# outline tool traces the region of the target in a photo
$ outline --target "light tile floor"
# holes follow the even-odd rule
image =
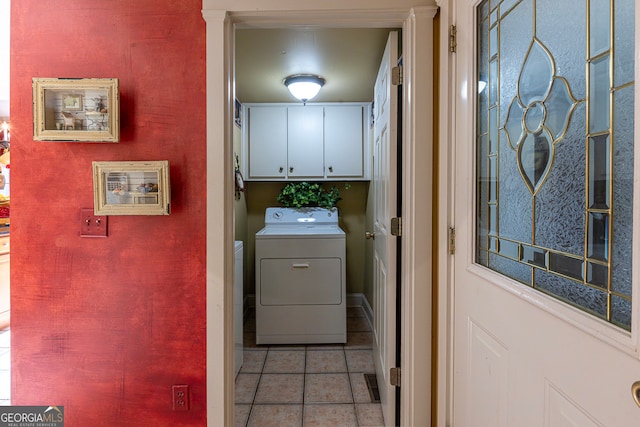
[[[378,427],[384,425],[380,403],[372,402],[364,377],[364,373],[375,373],[371,348],[372,332],[368,322],[360,308],[349,308],[347,321],[348,341],[345,345],[256,346],[255,341],[255,316],[246,319],[244,339],[245,346],[243,366],[236,380],[235,402],[236,426],[248,427],[291,426],[300,427],[323,426],[346,427]],[[10,329],[0,330],[0,406],[10,405]]]
[[[10,329],[0,330],[0,406],[9,406],[11,403],[10,391],[11,393],[10,384]]]
[[[235,400],[235,426],[240,427],[327,427],[378,427],[384,425],[381,405],[372,401],[363,375],[375,373],[372,350],[372,335],[370,326],[361,308],[349,308],[347,318],[348,342],[344,345],[280,345],[256,346],[255,341],[255,315],[245,320],[244,333],[244,358],[243,365],[236,379]]]

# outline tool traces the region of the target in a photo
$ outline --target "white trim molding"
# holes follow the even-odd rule
[[[435,285],[437,289],[437,348],[435,353],[437,359],[436,374],[436,427],[450,426],[452,418],[453,382],[453,284],[454,257],[449,254],[449,228],[455,228],[453,191],[455,180],[453,157],[455,134],[455,89],[451,77],[456,71],[455,53],[449,52],[449,27],[455,24],[452,0],[437,0],[439,8],[439,27],[438,89],[439,93],[438,136],[439,156],[435,161],[438,166],[437,200],[438,222],[434,225],[437,229],[437,277]]]
[[[327,0],[321,4],[288,0],[203,0],[203,16],[206,22],[207,84],[207,318],[207,425],[211,427],[232,426],[234,409],[232,287],[224,284],[232,283],[233,265],[233,184],[232,133],[234,28],[245,26],[257,27],[307,25],[326,28],[349,27],[403,28],[403,57],[405,72],[403,87],[403,172],[402,178],[405,188],[403,206],[405,229],[403,239],[401,292],[403,296],[402,333],[401,345],[403,377],[400,409],[401,425],[427,426],[431,424],[431,383],[432,289],[431,264],[433,158],[433,80],[433,17],[437,11],[434,0],[395,0],[392,5],[386,0]],[[387,420],[388,425],[393,425],[394,420]]]
[[[233,234],[233,196],[234,183],[232,155],[233,124],[232,103],[233,50],[232,45],[233,29],[225,11],[208,10],[202,12],[206,23],[206,58],[219,58],[219,61],[207,61],[206,79],[207,101],[207,157],[206,272],[206,300],[207,401],[207,426],[233,426],[234,389],[233,296],[232,292],[233,274],[234,239]]]
[[[405,426],[429,425],[432,417],[431,409],[432,383],[432,341],[433,317],[432,290],[433,186],[433,134],[434,99],[433,94],[433,20],[437,12],[436,6],[414,7],[410,12],[403,29],[403,77],[406,82],[403,86],[402,209],[403,221],[401,271],[401,363],[402,374],[400,415],[401,425]]]

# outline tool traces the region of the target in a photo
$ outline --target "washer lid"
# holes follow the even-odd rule
[[[273,224],[286,225],[302,225],[331,224],[338,225],[338,212],[336,208],[329,209],[316,207],[296,209],[297,208],[272,207],[268,207],[265,213],[265,227]]]
[[[323,224],[319,225],[308,225],[302,224],[300,225],[268,225],[256,233],[256,238],[345,238],[345,233],[339,226]]]

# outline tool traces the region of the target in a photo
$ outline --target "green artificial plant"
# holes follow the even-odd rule
[[[292,182],[287,184],[281,191],[276,200],[285,207],[301,208],[304,207],[314,207],[331,208],[336,207],[337,202],[341,199],[337,186],[332,186],[329,190],[325,190],[321,184],[317,183],[304,182]],[[347,184],[344,188],[348,188]]]

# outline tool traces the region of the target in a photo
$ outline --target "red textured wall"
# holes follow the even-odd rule
[[[67,426],[180,426],[205,425],[205,106],[205,25],[201,13],[201,0],[12,0],[11,33],[11,119],[12,131],[11,216],[12,396],[14,405],[64,405]],[[31,77],[114,77],[120,81],[121,140],[118,144],[33,142]],[[170,161],[172,212],[170,216],[110,216],[107,239],[80,238],[79,209],[93,206],[91,162],[95,160],[165,160]],[[172,412],[170,388],[172,384],[188,384],[191,388],[191,411]]]

